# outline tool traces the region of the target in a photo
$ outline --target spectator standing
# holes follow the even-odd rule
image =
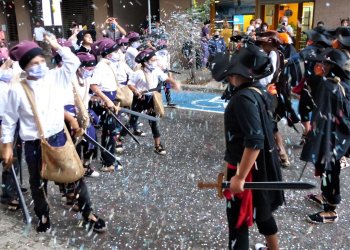
[[[341,21],[341,25],[339,26],[345,27],[349,26],[349,20],[347,19],[342,19]]]
[[[293,41],[294,44],[294,42],[295,36],[294,31],[291,25],[288,24],[288,18],[287,16],[283,16],[280,20],[280,24],[277,30],[279,32],[285,32],[290,36]]]
[[[119,38],[126,35],[126,33],[125,29],[120,26],[117,20],[117,18],[111,17],[105,21],[107,25],[108,24],[109,24],[109,28],[108,30],[103,32],[103,35],[108,38],[112,39],[114,41]]]
[[[208,49],[209,51],[209,62],[214,58],[217,53],[225,53],[226,51],[226,44],[223,38],[223,37],[220,36],[220,32],[218,31],[217,30],[214,34],[214,36],[209,41]]]
[[[229,27],[229,24],[227,20],[224,20],[223,24],[223,28],[222,33],[221,33],[225,43],[228,44],[230,43],[230,38],[232,35],[232,31]]]
[[[201,42],[202,56],[201,60],[202,64],[202,68],[206,68],[207,66],[208,61],[209,57],[209,52],[208,45],[210,38],[210,30],[209,28],[210,22],[209,20],[205,22],[204,21],[204,26],[202,27],[201,36]]]
[[[38,20],[34,29],[33,38],[36,43],[42,48],[45,49],[44,42],[44,35],[46,31],[44,27],[43,28],[41,24]]]
[[[255,34],[255,21],[253,18],[250,22],[250,24],[247,29],[246,34],[247,35],[251,36]]]

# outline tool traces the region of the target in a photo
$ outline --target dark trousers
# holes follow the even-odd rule
[[[170,104],[172,100],[171,95],[171,87],[169,83],[165,82],[163,82],[165,97],[168,105],[169,104]]]
[[[145,95],[141,98],[143,99],[138,99],[138,98],[134,96],[131,108],[132,108],[132,110],[137,112],[141,112],[145,110],[153,110],[154,106],[153,105],[153,96],[151,95]],[[159,127],[157,122],[153,121],[149,121],[149,124],[151,128],[153,136],[153,138],[159,138],[160,136]],[[128,126],[134,129],[136,131],[137,127],[138,116],[130,115],[129,124]],[[121,136],[125,136],[128,132],[124,129],[122,129],[120,133]],[[156,116],[154,112],[153,112],[148,115]]]
[[[339,204],[341,202],[340,187],[340,170],[341,172],[340,160],[334,160],[336,161],[330,163],[331,165],[330,169],[324,169],[323,174],[322,176],[321,174],[321,188],[322,194],[328,203],[335,205]],[[326,209],[324,210],[328,210],[328,206],[324,208]],[[324,168],[324,166],[321,167]]]
[[[311,88],[304,87],[301,93],[299,101],[298,111],[300,115],[300,118],[302,122],[306,122],[310,121],[310,113],[312,110],[314,106],[312,99],[311,93],[309,89]]]
[[[117,123],[115,119],[111,116],[105,108],[100,105],[96,103],[91,106],[91,108],[95,111],[96,115],[100,117],[100,125],[102,126],[101,145],[104,147],[113,155],[115,154],[116,138],[117,132],[116,134]],[[108,154],[104,152],[101,152],[102,162],[103,165],[109,166],[114,164],[115,163],[115,159]]]
[[[49,216],[49,207],[47,201],[47,180],[43,180],[40,175],[42,163],[41,146],[40,140],[36,140],[32,141],[25,141],[25,156],[28,167],[29,175],[29,180],[31,192],[34,203],[34,210],[39,219],[43,216]],[[91,204],[87,188],[82,178],[76,182],[66,185],[74,188],[74,192],[79,195],[78,201],[78,205],[83,214],[86,218],[92,210],[91,208]],[[55,135],[48,138],[47,140],[50,145],[56,147],[63,146],[66,141],[66,137],[63,130]]]
[[[2,191],[1,202],[3,203],[7,203],[18,198],[18,194],[14,177],[11,168],[2,171]],[[17,141],[13,143],[15,143],[14,152],[13,152],[15,160],[14,159],[13,166],[17,176],[19,171],[22,166],[21,162],[22,160],[22,140],[18,137],[17,136]]]
[[[236,226],[241,208],[241,199],[235,197],[231,200],[227,200],[227,204],[226,209],[229,231],[229,249],[242,250],[249,249],[249,230],[247,225],[243,224],[240,228],[236,228]],[[271,213],[271,217],[268,220],[261,222],[256,221],[257,226],[260,233],[266,236],[275,234],[278,230],[277,225]],[[228,169],[227,174],[227,180],[229,181],[235,174],[237,170]]]

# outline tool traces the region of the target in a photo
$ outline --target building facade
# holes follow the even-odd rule
[[[23,0],[5,0],[0,3],[0,27],[5,32],[7,41],[14,43],[23,40],[31,40],[33,31],[34,24],[38,19],[42,22],[46,29],[60,37],[66,37],[72,21],[76,21],[81,24],[87,26],[88,28],[93,27],[98,31],[104,28],[104,22],[109,16],[117,17],[121,25],[128,31],[138,31],[141,23],[146,20],[148,12],[148,0],[125,1],[117,0],[33,0],[29,1]],[[311,28],[319,21],[324,21],[327,27],[331,28],[339,26],[341,18],[348,18],[348,0],[339,0],[335,1],[321,0],[307,1],[301,0],[212,0],[212,11],[214,18],[211,18],[213,28],[215,28],[215,20],[219,21],[224,18],[231,20],[236,17],[236,24],[238,29],[244,29],[251,18],[260,17],[269,24],[271,28],[276,28],[279,22],[279,18],[284,15],[288,15],[291,24],[297,32],[297,40],[299,43],[302,39],[302,31]],[[160,0],[150,0],[151,6],[151,13],[153,20],[166,20],[170,18],[173,13],[185,11],[195,5],[204,3],[206,0],[180,0],[176,1]],[[97,37],[101,36],[101,32],[97,32]],[[237,16],[246,16],[242,18],[238,18]]]

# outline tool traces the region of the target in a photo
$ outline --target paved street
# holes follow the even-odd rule
[[[49,187],[49,200],[51,208],[52,230],[50,234],[37,236],[33,227],[28,229],[23,225],[20,212],[15,213],[0,209],[0,249],[165,249],[225,249],[227,245],[227,230],[224,201],[217,198],[215,190],[200,191],[196,186],[199,180],[215,181],[217,175],[223,168],[224,139],[223,134],[223,113],[207,112],[184,109],[166,109],[167,115],[160,123],[162,139],[168,154],[163,157],[153,153],[153,141],[148,124],[145,120],[143,130],[149,134],[145,138],[140,138],[141,146],[136,145],[128,136],[126,140],[126,151],[121,156],[121,161],[125,166],[123,171],[110,174],[102,173],[100,177],[86,179],[96,213],[108,222],[108,233],[100,235],[85,231],[81,225],[79,215],[71,211],[60,200],[57,188],[52,182]],[[304,220],[307,214],[319,211],[316,206],[304,200],[305,191],[286,191],[286,205],[276,212],[276,216],[280,230],[280,249],[348,249],[350,245],[349,223],[350,213],[347,209],[349,205],[349,168],[343,171],[342,180],[343,201],[338,210],[340,218],[336,224],[328,225],[312,225]],[[304,164],[298,160],[301,149],[298,145],[300,137],[296,132],[281,123],[280,127],[284,135],[288,153],[291,157],[292,167],[283,170],[284,179],[288,181],[296,181]],[[318,180],[314,178],[311,164],[309,164],[302,180],[316,184]],[[255,225],[251,232],[250,243],[252,247],[258,242],[263,242],[263,238],[258,235]],[[31,199],[29,193],[26,198],[31,214],[34,215]],[[197,93],[199,99],[214,99],[206,93],[204,98]],[[32,223],[36,225],[36,217]],[[97,169],[101,166],[96,162]]]

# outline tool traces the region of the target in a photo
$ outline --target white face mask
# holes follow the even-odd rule
[[[158,62],[156,61],[152,61],[154,62],[149,62],[145,63],[146,67],[150,70],[153,71],[158,66]]]
[[[159,50],[158,53],[160,56],[167,56],[168,55],[168,51],[165,49],[161,49],[163,50]]]
[[[125,57],[125,55],[121,52],[117,51],[119,52],[113,52],[111,57],[108,59],[114,63],[116,63],[122,61]]]
[[[84,79],[91,77],[93,75],[93,71],[91,70],[89,70],[81,68],[80,71],[81,78]]]
[[[32,77],[39,79],[44,77],[48,71],[49,70],[47,66],[46,62],[38,65],[33,66],[27,69],[27,74]]]
[[[136,41],[132,43],[131,46],[131,47],[136,48],[137,48],[141,45],[139,41]]]
[[[13,76],[13,69],[6,69],[8,70],[3,70],[1,73],[0,77],[0,81],[6,82],[6,83],[10,82]]]

